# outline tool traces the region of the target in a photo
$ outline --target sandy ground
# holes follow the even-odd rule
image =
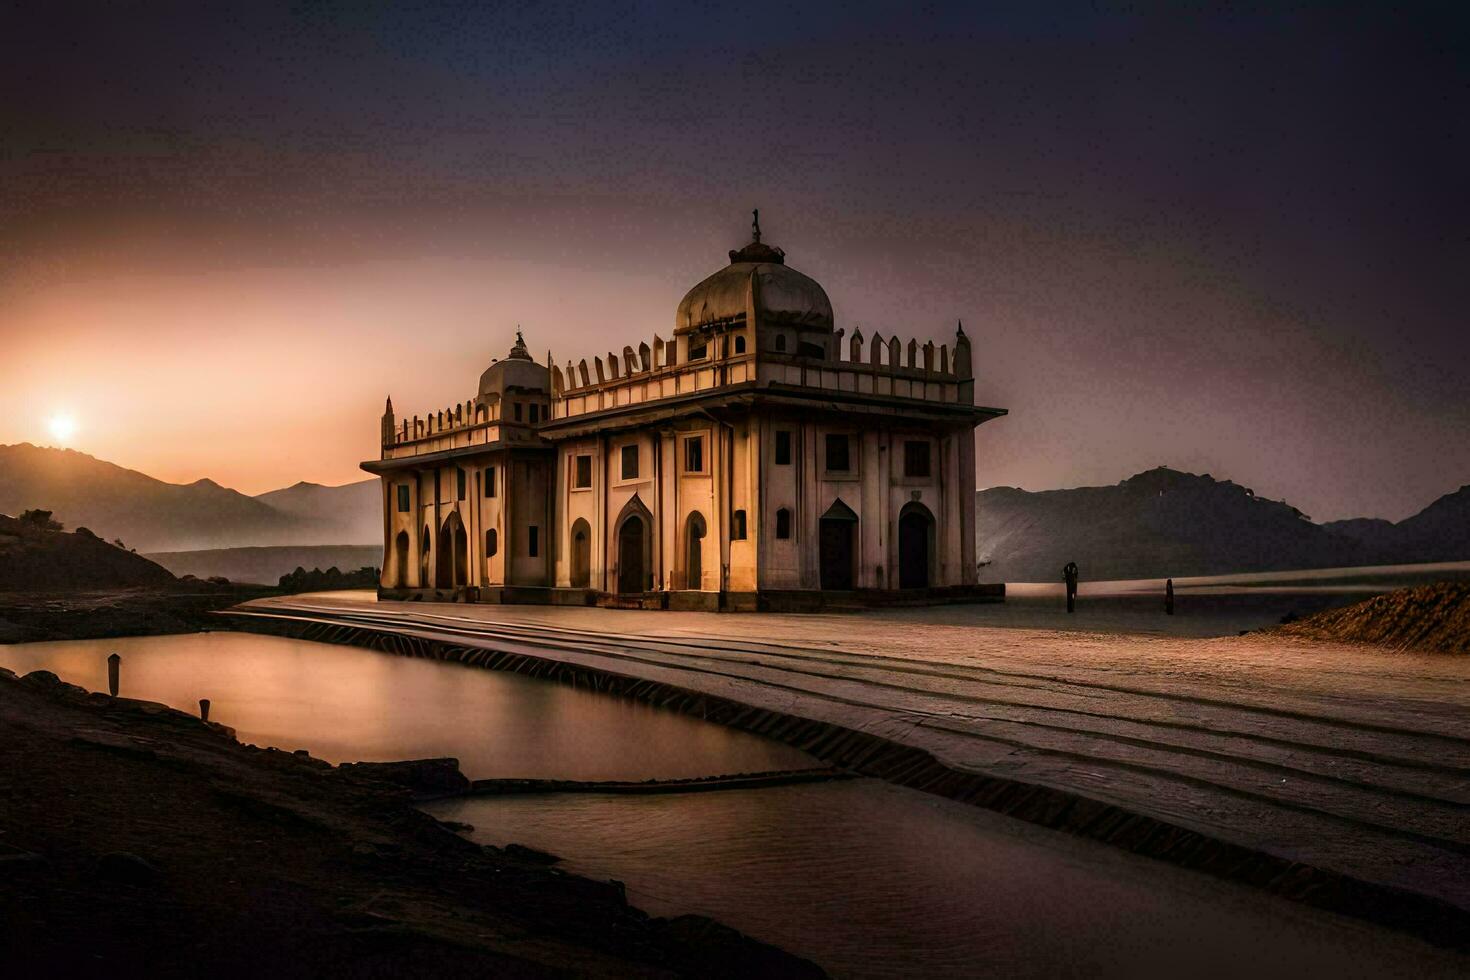
[[[1275,607],[1255,597],[1224,596],[1166,618],[1153,600],[1084,601],[1070,617],[1051,596],[980,606],[959,606],[827,616],[733,615],[539,607],[374,602],[369,594],[337,594],[260,600],[256,611],[375,626],[454,643],[523,652],[664,682],[874,734],[926,749],[955,768],[1059,787],[1277,856],[1470,906],[1470,659],[1380,652],[1374,648],[1289,639],[1271,634],[1225,635],[1274,621]]]

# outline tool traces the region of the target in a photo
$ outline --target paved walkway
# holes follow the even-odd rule
[[[556,659],[848,727],[928,750],[953,768],[1061,788],[1275,855],[1437,897],[1470,911],[1470,658],[1409,655],[1259,635],[1207,638],[1126,631],[1157,628],[1163,616],[1098,615],[1114,632],[1082,632],[1080,619],[1022,603],[829,616],[731,615],[586,609],[375,602],[350,593],[257,600],[246,610],[387,630],[434,640]]]

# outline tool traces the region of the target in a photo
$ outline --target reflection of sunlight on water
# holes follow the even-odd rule
[[[115,651],[123,657],[120,695],[163,702],[194,713],[199,698],[211,698],[211,719],[235,728],[241,740],[290,750],[305,748],[330,762],[454,756],[471,778],[526,776],[575,779],[664,778],[811,766],[816,761],[796,749],[717,725],[613,697],[510,674],[290,639],[224,632],[220,633],[25,644],[0,648],[0,665],[21,673],[44,668],[91,690],[106,690],[106,656]]]

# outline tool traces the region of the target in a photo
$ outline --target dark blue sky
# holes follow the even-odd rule
[[[677,299],[745,239],[750,207],[760,205],[769,238],[829,289],[841,325],[945,340],[962,316],[980,357],[979,399],[1014,413],[979,430],[980,483],[1041,487],[1110,482],[1161,462],[1230,477],[1324,519],[1361,514],[1402,517],[1470,479],[1467,305],[1470,33],[1457,5],[924,5],[442,5],[345,3],[96,10],[49,5],[0,15],[3,52],[0,165],[0,331],[28,337],[69,308],[77,363],[149,330],[149,307],[105,324],[102,283],[184,281],[191,291],[232,295],[263,271],[353,289],[352,269],[381,282],[383,266],[466,277],[455,302],[404,298],[396,323],[439,339],[416,373],[395,357],[392,329],[343,316],[297,324],[352,349],[348,386],[330,389],[342,413],[300,437],[335,454],[299,477],[349,479],[354,461],[371,453],[381,392],[403,392],[410,412],[464,397],[489,356],[503,354],[517,321],[562,360],[669,330]],[[205,354],[193,349],[141,369],[156,392]],[[216,432],[240,407],[223,399],[198,405]],[[173,451],[219,473],[181,431]],[[98,455],[128,456],[126,441],[101,441]],[[290,399],[308,406],[314,390],[303,381]],[[126,465],[161,465],[136,447]],[[259,342],[280,344],[279,322]]]

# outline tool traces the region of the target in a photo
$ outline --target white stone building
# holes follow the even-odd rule
[[[821,285],[787,265],[782,251],[761,242],[757,224],[753,242],[730,254],[730,264],[692,288],[678,307],[673,334],[565,366],[534,362],[519,335],[509,356],[486,369],[474,397],[426,417],[396,422],[390,402],[382,421],[382,458],[361,464],[383,482],[385,554],[381,584],[383,596],[715,609],[815,608],[831,604],[1000,598],[1004,587],[976,584],[974,426],[1005,412],[975,405],[971,343],[960,328],[952,348],[836,329],[830,302]]]

